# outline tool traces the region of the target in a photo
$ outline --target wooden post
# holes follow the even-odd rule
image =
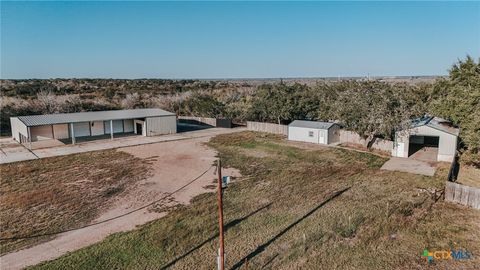
[[[219,255],[219,259],[218,266],[219,270],[224,270],[224,241],[223,220],[223,211],[222,180],[221,165],[221,161],[222,160],[218,159],[217,167],[218,173],[218,200],[219,222],[219,236],[220,242]]]

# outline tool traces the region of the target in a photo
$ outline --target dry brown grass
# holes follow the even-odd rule
[[[325,148],[309,151],[290,146],[278,137],[264,134],[247,132],[218,136],[211,141],[210,145],[218,150],[224,166],[239,168],[243,177],[228,187],[224,194],[226,261],[227,269],[242,269],[242,264],[248,257],[250,269],[420,269],[425,268],[425,261],[420,255],[425,247],[431,250],[454,248],[464,248],[475,254],[480,254],[479,212],[474,210],[436,200],[431,192],[444,186],[447,170],[442,170],[434,177],[378,170],[386,159],[372,154],[333,148]],[[208,193],[196,197],[190,205],[178,207],[167,216],[131,232],[116,234],[99,243],[32,268],[48,269],[214,269],[218,238],[216,194]],[[431,269],[476,269],[480,261],[478,257],[468,261],[438,261],[431,265]],[[260,157],[243,154],[250,149],[271,154]],[[351,187],[333,200],[329,200],[336,192]]]
[[[0,237],[5,238],[54,232],[60,230],[82,225],[95,218],[100,210],[104,209],[112,198],[120,194],[128,187],[146,176],[148,172],[147,166],[141,160],[123,152],[113,150],[109,150],[58,157],[0,165],[1,174],[0,191]],[[28,246],[49,238],[42,237],[32,239],[0,242],[2,254],[19,248]]]
[[[457,181],[458,183],[473,187],[480,188],[480,169],[472,166],[461,166],[460,169]]]

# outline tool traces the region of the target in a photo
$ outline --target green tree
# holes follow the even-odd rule
[[[477,62],[468,55],[465,60],[460,60],[451,67],[448,78],[437,80],[433,87],[432,94],[432,99],[430,103],[430,110],[432,114],[448,119],[459,125],[461,129],[460,135],[462,142],[460,151],[462,155],[462,161],[467,164],[474,165],[480,168],[480,70],[480,60]]]

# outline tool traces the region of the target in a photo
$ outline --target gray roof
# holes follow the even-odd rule
[[[328,129],[337,123],[327,122],[310,121],[300,120],[295,120],[289,124],[289,127],[299,127],[304,128],[323,129]]]
[[[426,126],[457,136],[459,135],[459,128],[453,125],[452,122],[445,119],[438,117],[427,116],[419,118],[418,118],[411,121],[410,128],[413,128],[421,126]]]
[[[88,112],[68,113],[38,115],[18,116],[17,118],[27,126],[34,126],[69,123],[84,122],[95,121],[114,120],[129,119],[149,117],[168,116],[173,116],[176,114],[160,109],[133,109],[129,110],[121,110],[99,111]]]

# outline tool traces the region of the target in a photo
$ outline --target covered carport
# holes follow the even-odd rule
[[[12,137],[18,142],[23,144],[27,143],[31,150],[33,142],[41,146],[54,146],[60,143],[70,143],[74,144],[78,141],[88,141],[96,139],[120,137],[131,135],[136,135],[151,136],[176,133],[177,129],[176,122],[176,114],[159,109],[134,109],[132,110],[120,110],[89,112],[39,115],[34,115],[11,117]]]
[[[444,119],[436,117],[422,117],[411,122],[409,128],[397,131],[395,134],[395,139],[394,148],[392,151],[392,156],[416,159],[426,161],[444,161],[451,162],[455,157],[459,132],[459,128],[454,126],[452,123]]]

